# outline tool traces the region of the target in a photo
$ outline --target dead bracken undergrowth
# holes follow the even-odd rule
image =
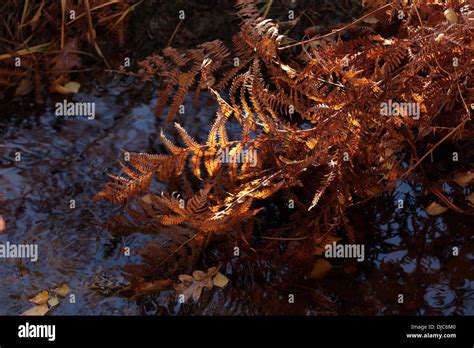
[[[449,1],[445,4],[435,1],[393,1],[376,6],[369,2],[364,16],[340,29],[302,41],[291,40],[280,32],[279,25],[270,19],[262,19],[253,0],[237,0],[240,29],[229,48],[221,41],[210,41],[183,52],[167,46],[161,55],[153,55],[140,62],[141,69],[133,74],[147,80],[158,79],[161,85],[156,110],[158,118],[169,104],[166,122],[172,122],[190,91],[208,90],[217,104],[218,110],[205,143],[199,143],[178,123],[173,124],[181,144],[175,144],[163,130],[160,137],[168,152],[158,154],[134,153],[124,162],[122,175],[114,176],[97,198],[124,205],[127,209],[108,223],[109,229],[120,236],[141,231],[166,237],[166,243],[149,245],[141,252],[144,264],[127,266],[132,281],[127,293],[134,297],[173,287],[188,299],[198,299],[203,288],[212,288],[219,268],[189,275],[194,270],[219,265],[205,262],[213,258],[205,253],[214,241],[225,241],[231,254],[237,245],[293,268],[295,276],[320,276],[329,266],[320,260],[325,245],[341,239],[353,243],[360,242],[346,213],[348,209],[393,188],[398,179],[417,180],[439,199],[440,203],[460,214],[474,214],[467,202],[452,202],[427,173],[426,163],[438,148],[449,141],[466,149],[472,142],[473,129],[471,119],[474,95],[472,80],[474,50],[472,32],[474,11],[465,1]],[[271,206],[274,215],[270,217],[274,226],[261,232],[260,225],[270,218],[264,212]],[[452,153],[454,163],[458,161],[457,155],[464,156],[463,163],[471,163],[470,153]],[[230,133],[228,125],[239,124],[240,134]],[[151,190],[152,183],[160,183],[162,190]]]
[[[0,11],[3,17],[0,26],[0,94],[12,89],[15,96],[26,96],[33,92],[36,104],[44,104],[47,93],[71,94],[76,91],[76,83],[71,77],[93,71],[92,63],[99,61],[110,68],[112,62],[104,55],[104,41],[109,40],[126,52],[125,42],[128,38],[128,23],[132,13],[141,2],[137,0],[86,0],[76,1],[70,0],[52,1],[48,0],[34,1],[8,0],[0,3]]]

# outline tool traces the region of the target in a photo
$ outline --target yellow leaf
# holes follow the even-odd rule
[[[321,279],[332,269],[332,266],[327,260],[323,259],[317,259],[313,266],[313,268],[309,277],[314,280]]]
[[[219,272],[214,276],[213,281],[214,286],[216,286],[222,288],[226,286],[229,281],[229,280],[226,276]]]
[[[47,290],[43,290],[45,291],[42,291],[29,300],[29,301],[39,305],[44,304],[48,301],[49,295],[48,291]]]
[[[65,284],[60,285],[59,287],[55,289],[57,295],[62,296],[60,297],[65,297],[70,291],[70,289],[67,284],[63,283]]]
[[[446,207],[442,206],[439,204],[435,202],[433,202],[424,210],[429,214],[427,215],[434,216],[439,215],[447,211],[449,209]]]
[[[313,149],[315,147],[318,142],[319,141],[315,138],[311,138],[306,141],[306,144],[309,149]]]
[[[360,128],[360,124],[356,118],[354,117],[350,117],[349,120],[353,126]]]
[[[178,284],[174,284],[174,288],[179,294],[184,296],[184,301],[186,301],[192,297],[194,301],[199,300],[202,293],[203,288],[212,289],[214,285],[212,278],[216,275],[217,271],[217,267],[210,267],[206,273],[202,271],[194,271],[191,276],[185,274],[181,274],[178,279],[182,282]]]
[[[60,94],[70,94],[71,92],[63,86],[60,84],[54,84],[53,82],[52,89],[53,91]]]
[[[463,187],[467,186],[474,178],[474,173],[473,173],[469,171],[468,172],[462,173],[458,173],[455,175],[453,180],[459,185]]]
[[[54,307],[58,305],[59,305],[59,300],[57,296],[55,296],[51,298],[48,301],[48,303],[50,307]]]
[[[36,306],[22,313],[22,316],[44,316],[49,310],[49,309],[47,304],[41,304],[43,305]]]
[[[80,88],[81,84],[77,82],[72,81],[65,84],[64,87],[70,93],[78,93]]]
[[[451,8],[450,8],[446,10],[445,9],[444,14],[445,18],[451,23],[457,23],[459,18],[456,12]]]

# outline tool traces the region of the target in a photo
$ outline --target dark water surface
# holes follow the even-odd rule
[[[154,100],[147,89],[114,86],[106,91],[100,89],[76,95],[72,100],[96,102],[96,116],[93,121],[83,117],[55,117],[53,108],[37,114],[33,111],[27,115],[19,106],[4,106],[0,117],[0,187],[5,196],[0,203],[0,214],[6,219],[7,229],[0,237],[0,242],[39,244],[39,259],[35,264],[28,260],[0,259],[0,314],[18,315],[32,306],[27,300],[41,290],[52,288],[66,282],[77,299],[74,305],[64,300],[49,313],[53,315],[85,315],[92,314],[115,315],[196,313],[201,314],[373,314],[474,314],[474,245],[472,235],[473,220],[450,212],[437,217],[429,217],[421,206],[425,204],[423,188],[401,182],[395,192],[372,201],[358,212],[360,218],[355,227],[367,238],[365,262],[337,263],[329,275],[312,288],[289,283],[284,291],[295,293],[298,299],[294,305],[285,304],[286,300],[271,287],[266,286],[268,279],[282,277],[287,270],[268,267],[268,275],[255,278],[250,267],[240,267],[234,260],[223,267],[230,280],[228,288],[205,293],[197,305],[180,308],[168,305],[171,292],[166,292],[141,301],[129,301],[119,296],[104,296],[86,286],[93,276],[104,270],[136,261],[136,257],[126,257],[120,251],[123,246],[138,247],[151,238],[137,235],[121,239],[114,238],[101,226],[117,209],[106,203],[92,201],[91,197],[103,188],[108,173],[116,173],[123,151],[158,152],[158,126],[152,108]],[[204,138],[207,128],[203,124],[213,113],[212,108],[202,107],[184,122],[185,127],[194,127],[192,134]],[[397,209],[395,201],[405,196],[405,209]],[[452,247],[459,247],[459,256],[452,256]],[[404,294],[404,304],[397,303],[398,294]],[[21,152],[21,162],[15,162],[15,152]],[[70,199],[75,199],[75,209],[70,208]]]

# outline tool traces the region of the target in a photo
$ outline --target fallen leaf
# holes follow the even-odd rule
[[[313,266],[313,268],[309,277],[311,279],[318,280],[316,279],[321,279],[332,269],[332,265],[326,260],[321,258],[316,260]]]
[[[453,180],[459,185],[463,187],[467,186],[474,178],[474,173],[469,171],[468,172],[462,173],[458,173],[454,176]]]
[[[58,305],[59,305],[59,300],[57,296],[55,296],[51,298],[48,301],[48,303],[50,307],[54,307]]]
[[[474,192],[473,192],[468,196],[466,197],[469,202],[470,205],[473,206],[474,206]]]
[[[32,91],[33,87],[33,85],[30,79],[22,79],[19,84],[15,92],[14,96],[23,96],[28,94]]]
[[[30,274],[30,270],[23,264],[22,259],[18,259],[15,261],[15,265],[17,268],[20,276],[25,276]]]
[[[213,279],[213,285],[221,288],[225,287],[228,284],[229,280],[226,276],[219,272],[217,272]]]
[[[43,290],[45,291],[42,291],[37,294],[32,298],[29,301],[39,305],[44,304],[48,301],[49,295],[49,294],[47,290]]]
[[[78,93],[81,85],[80,83],[73,81],[66,83],[63,87],[71,93]]]
[[[424,210],[429,214],[427,215],[434,216],[439,215],[447,211],[449,209],[435,202],[433,202]]]
[[[61,94],[70,94],[69,90],[65,89],[64,86],[57,84],[52,83],[54,84],[51,86],[51,90],[54,92]]]
[[[5,221],[2,215],[0,215],[0,233],[3,233],[5,231],[6,227]]]
[[[451,23],[457,23],[459,19],[459,17],[455,11],[451,8],[450,8],[446,10],[445,9],[444,14],[445,18]]]
[[[22,316],[44,316],[49,310],[48,306],[46,303],[41,305],[33,307],[22,313]]]
[[[200,271],[194,271],[190,277],[190,275],[182,274],[178,277],[181,283],[174,285],[175,290],[180,294],[184,295],[184,301],[186,301],[192,297],[194,301],[199,300],[201,295],[204,288],[212,289],[213,285],[213,277],[218,271],[217,267],[212,267],[208,269],[207,273]]]
[[[67,94],[65,95],[73,93],[62,85],[66,83],[64,75],[61,75],[60,77],[56,79],[52,82],[50,87],[49,90],[54,93]]]
[[[65,297],[70,291],[70,289],[67,284],[63,283],[65,284],[61,284],[59,287],[55,289],[56,294],[62,297]]]

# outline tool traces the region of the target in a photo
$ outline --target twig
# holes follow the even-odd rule
[[[193,240],[199,233],[200,232],[197,232],[187,240],[184,242],[179,246],[162,261],[151,271],[153,272],[155,271],[161,266],[175,254],[187,244]]]
[[[461,88],[460,90],[459,82],[457,82],[457,88],[461,99],[463,103],[467,113],[469,115],[468,118],[469,120],[470,118],[470,112],[469,108],[466,103],[462,95]]]
[[[65,22],[64,17],[65,19],[66,4],[66,0],[61,0],[61,10],[62,14],[61,23],[61,34],[60,49],[63,50],[64,46],[64,42],[65,34],[64,36],[65,30],[64,32],[65,26]]]
[[[393,5],[389,3],[365,15],[345,26],[338,29],[333,30],[329,33],[306,40],[298,42],[294,44],[286,45],[288,46],[279,47],[278,50],[282,50],[301,45],[327,37],[331,36],[347,29],[353,25],[378,12],[381,10],[391,6]]]
[[[424,159],[428,156],[440,145],[446,140],[463,126],[470,119],[468,118],[464,119],[459,125],[454,128],[444,137],[429,150],[411,167],[400,177],[405,178],[413,171],[413,170],[419,166]]]
[[[110,5],[117,4],[121,2],[120,0],[114,0],[107,2],[107,3],[96,6],[90,9],[90,12],[92,12],[99,9]],[[65,24],[68,26],[82,18],[82,17],[87,14],[82,13],[74,18],[73,20],[67,22],[69,23]]]
[[[414,7],[419,21],[420,23],[421,28],[424,30],[424,26],[419,12],[417,6],[417,5],[418,4],[414,3]]]
[[[273,0],[269,0],[267,4],[266,3],[266,7],[265,10],[263,14],[263,18],[265,18],[269,15],[268,14],[273,2]]]
[[[170,38],[168,42],[166,47],[170,47],[170,46],[176,35],[180,27],[184,20],[185,19],[181,19],[177,25]]]
[[[8,59],[12,57],[17,56],[27,55],[38,52],[44,52],[51,45],[51,41],[47,43],[38,45],[30,48],[19,50],[13,53],[0,54],[0,60]]]
[[[103,60],[109,69],[110,68],[111,68],[110,64],[108,63],[96,41],[96,34],[95,30],[93,26],[91,13],[90,8],[89,0],[85,0],[84,2],[85,6],[88,24],[90,39],[94,46],[96,51],[98,54]]]
[[[275,237],[263,236],[260,238],[264,239],[275,240],[290,240],[288,241],[297,240],[303,240],[308,238],[311,236],[301,237]]]
[[[405,178],[415,169],[415,168],[419,166],[424,159],[428,156],[440,145],[457,131],[463,127],[466,122],[470,120],[470,112],[468,107],[465,102],[460,89],[459,84],[457,84],[458,90],[460,94],[462,100],[468,114],[468,116],[459,124],[454,128],[445,136],[429,150],[418,160],[416,164],[411,167],[400,177]]]
[[[142,3],[142,1],[139,2],[134,4],[129,7],[124,11],[122,13],[118,13],[112,16],[119,16],[119,18],[118,19],[110,29],[112,29],[119,25],[120,24],[130,12],[134,11],[136,7]]]
[[[452,210],[460,214],[470,215],[474,215],[474,213],[465,211],[458,207],[448,199],[438,187],[434,186],[429,188],[429,190],[439,198]]]

